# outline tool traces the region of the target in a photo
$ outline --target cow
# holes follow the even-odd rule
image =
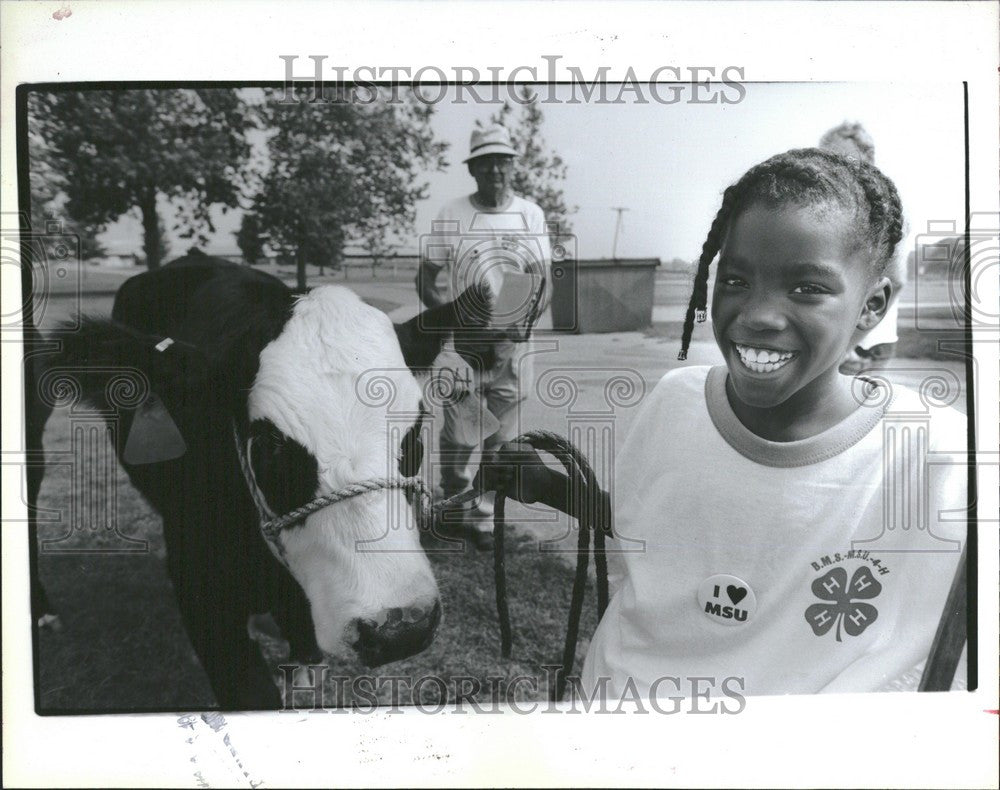
[[[437,585],[420,540],[416,513],[404,507],[403,523],[389,530],[390,510],[404,492],[382,488],[327,505],[267,535],[260,524],[345,487],[396,473],[408,477],[420,470],[422,393],[413,372],[432,364],[447,336],[445,329],[483,314],[484,293],[471,288],[456,300],[398,326],[347,288],[327,284],[298,295],[269,274],[197,252],[127,280],[117,292],[110,320],[86,318],[78,330],[61,335],[62,349],[49,368],[72,370],[85,399],[107,398],[110,370],[136,370],[149,386],[143,403],[115,409],[120,426],[117,455],[132,483],[162,517],[168,570],[185,628],[221,709],[275,709],[282,698],[247,629],[248,617],[269,611],[289,643],[292,660],[313,663],[324,654],[355,657],[369,667],[414,655],[429,645],[442,614]],[[395,391],[394,410],[414,416],[400,447],[389,447],[386,405],[358,398],[358,378],[374,368]],[[387,458],[398,458],[399,469],[387,469]]]

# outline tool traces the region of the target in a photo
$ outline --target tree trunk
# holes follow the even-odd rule
[[[163,252],[160,228],[156,205],[156,190],[150,190],[142,199],[140,205],[144,235],[143,242],[143,247],[146,258],[147,267],[151,270],[159,268]]]
[[[296,268],[297,286],[298,290],[304,292],[307,286],[305,257],[304,256],[301,245],[296,248]]]

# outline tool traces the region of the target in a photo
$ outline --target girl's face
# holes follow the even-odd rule
[[[721,253],[712,302],[714,334],[728,366],[731,390],[745,406],[771,409],[782,404],[810,407],[819,405],[837,388],[839,365],[858,332],[872,328],[884,313],[890,290],[885,277],[874,283],[869,273],[867,254],[855,245],[848,215],[832,209],[821,214],[811,208],[750,206],[731,226]]]

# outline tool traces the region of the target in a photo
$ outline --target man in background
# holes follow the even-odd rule
[[[444,303],[474,284],[488,289],[491,313],[485,329],[456,329],[452,349],[439,357],[439,367],[452,368],[459,385],[444,407],[440,444],[441,494],[446,498],[470,489],[472,475],[469,461],[481,442],[485,452],[516,437],[518,408],[533,384],[529,338],[531,325],[548,304],[546,281],[551,255],[544,214],[538,205],[513,193],[512,178],[517,152],[506,127],[495,124],[472,132],[468,159],[464,160],[476,185],[476,191],[450,201],[441,208],[431,233],[421,240],[421,259],[416,282],[419,298],[428,308]],[[491,547],[493,501],[483,498],[472,507],[443,513],[438,532],[467,535],[479,549]]]

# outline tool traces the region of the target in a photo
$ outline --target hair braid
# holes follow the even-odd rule
[[[707,315],[707,287],[710,264],[720,250],[722,237],[729,220],[729,213],[735,197],[736,186],[729,186],[724,193],[722,204],[714,219],[703,246],[688,307],[686,313],[682,333],[682,348],[678,355],[679,360],[686,359],[696,317],[699,322],[705,322]]]
[[[730,224],[745,210],[757,202],[773,208],[787,205],[812,206],[831,204],[855,213],[858,221],[857,234],[869,247],[872,267],[877,274],[884,272],[903,236],[903,214],[899,195],[892,181],[873,165],[863,160],[813,148],[792,150],[772,157],[748,170],[737,182],[726,189],[722,203],[703,246],[682,331],[680,360],[686,359],[695,321],[704,322],[707,305],[707,287],[710,265],[721,248]]]
[[[860,163],[857,170],[857,178],[869,207],[868,219],[869,231],[869,241],[878,272],[883,272],[895,255],[897,246],[903,237],[903,227],[904,223],[901,202],[896,188],[892,181],[871,164]]]

